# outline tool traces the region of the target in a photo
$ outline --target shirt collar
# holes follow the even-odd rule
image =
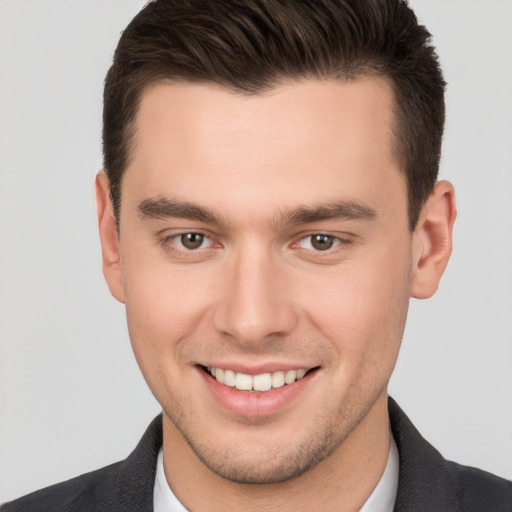
[[[398,487],[399,469],[399,458],[397,446],[395,441],[390,431],[390,447],[387,465],[381,478],[374,490],[365,503],[359,512],[392,512],[394,507]]]

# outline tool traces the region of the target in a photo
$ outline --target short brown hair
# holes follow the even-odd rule
[[[115,215],[119,220],[121,180],[129,161],[134,134],[134,122],[143,90],[150,84],[164,79],[217,84],[244,94],[257,94],[276,86],[285,80],[307,78],[349,80],[371,74],[388,77],[392,83],[395,99],[394,152],[407,178],[410,228],[414,229],[420,212],[437,179],[445,114],[444,94],[445,84],[429,31],[420,24],[405,0],[156,0],[149,3],[131,22],[122,34],[105,81],[103,124],[104,166],[110,181],[110,189]]]

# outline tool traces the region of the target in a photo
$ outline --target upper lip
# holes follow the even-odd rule
[[[235,363],[209,362],[207,363],[201,363],[201,366],[208,367],[220,368],[224,370],[230,370],[236,373],[241,373],[254,376],[266,373],[273,373],[279,371],[284,371],[305,369],[310,370],[319,366],[315,365],[296,363],[281,363],[275,362],[255,365],[253,364]]]

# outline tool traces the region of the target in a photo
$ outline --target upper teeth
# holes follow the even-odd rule
[[[215,377],[218,382],[231,387],[235,387],[239,390],[253,391],[267,391],[273,388],[278,388],[302,378],[307,373],[307,369],[292,370],[284,371],[278,371],[271,373],[265,373],[253,376],[219,368],[212,367],[208,367],[208,371]]]

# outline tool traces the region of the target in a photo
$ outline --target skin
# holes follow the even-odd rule
[[[449,258],[455,210],[453,187],[447,182],[438,182],[412,234],[408,226],[406,183],[392,152],[393,93],[386,78],[369,77],[350,82],[306,81],[283,84],[264,94],[248,97],[212,85],[160,82],[145,90],[136,122],[135,147],[123,180],[119,238],[108,194],[108,178],[101,172],[97,178],[97,199],[104,272],[113,296],[125,304],[133,351],[149,386],[164,410],[164,463],[167,480],[182,503],[190,510],[359,510],[379,480],[387,461],[389,446],[387,385],[399,351],[410,297],[426,298],[434,293]],[[199,365],[249,368],[315,368],[298,392],[270,414],[232,413],[215,398]],[[359,207],[349,215],[318,215],[319,208],[341,203]],[[177,217],[175,204],[198,207],[209,215],[202,218]],[[181,235],[189,233],[204,235],[202,246],[193,250],[183,247]],[[311,243],[313,234],[326,234],[333,247],[321,251]],[[314,217],[297,214],[297,210],[317,213]]]

